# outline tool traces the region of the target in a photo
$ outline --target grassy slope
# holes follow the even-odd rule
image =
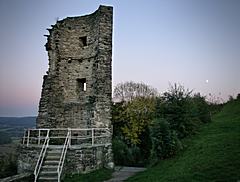
[[[104,169],[97,170],[86,174],[82,174],[68,175],[65,177],[63,181],[66,182],[100,182],[110,179],[112,177],[112,173],[113,171],[108,169],[102,168]]]
[[[162,182],[167,181],[178,181],[182,182],[193,181],[236,181],[240,180],[240,101],[234,101],[226,105],[221,112],[213,117],[213,122],[205,125],[198,134],[188,139],[184,142],[188,147],[174,158],[168,160],[162,161],[154,167],[131,178],[127,181],[149,182],[160,181]]]

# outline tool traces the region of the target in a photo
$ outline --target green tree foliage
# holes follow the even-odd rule
[[[2,178],[17,174],[17,160],[16,153],[10,153],[0,157],[0,178]]]
[[[112,122],[114,127],[113,128],[113,135],[114,139],[116,137],[121,137],[119,136],[123,137],[122,130],[121,128],[127,123],[127,118],[125,114],[126,106],[124,103],[125,102],[116,102],[118,103],[113,103],[112,108]]]
[[[156,101],[155,97],[157,94],[156,90],[151,87],[147,85],[142,83],[126,82],[117,85],[114,91],[115,100],[121,101],[113,104],[112,112],[113,134],[114,139],[113,146],[113,150],[115,158],[115,163],[121,165],[124,163],[126,165],[140,165],[149,157],[151,148],[151,140],[149,136],[149,132],[148,127],[155,115],[155,108]]]
[[[172,87],[171,85],[169,90],[163,94],[162,98],[162,102],[160,104],[160,111],[158,112],[158,116],[166,119],[170,125],[171,129],[176,131],[179,138],[183,138],[188,135],[195,131],[198,119],[196,115],[196,108],[193,103],[191,97],[191,95],[192,91],[186,90],[183,86],[175,84]]]
[[[115,99],[122,101],[113,104],[112,116],[114,128],[113,136],[116,141],[113,144],[116,163],[121,164],[129,164],[138,163],[138,161],[147,161],[151,152],[152,158],[159,159],[164,159],[173,156],[181,148],[181,144],[180,140],[187,136],[195,133],[201,124],[211,121],[211,118],[209,106],[204,97],[199,94],[193,95],[191,90],[186,89],[181,85],[174,84],[170,86],[169,90],[161,96],[154,92],[156,90],[141,83],[141,84],[130,82],[117,85],[114,91]],[[147,92],[143,92],[144,89]],[[141,153],[139,158],[139,152]]]
[[[150,130],[152,142],[152,159],[163,159],[168,158],[176,154],[176,153],[181,147],[181,143],[177,136],[175,131],[173,130],[171,130],[170,125],[166,120],[162,118],[157,118],[159,119],[155,119],[151,125]]]
[[[141,134],[143,133],[152,120],[154,116],[155,110],[155,100],[154,98],[150,98],[138,97],[133,100],[127,104],[125,112],[125,116],[127,117],[127,121],[129,121],[123,126],[122,127],[122,132],[126,139],[127,139],[133,144],[138,144],[141,142],[140,139]]]
[[[205,97],[202,97],[199,92],[198,94],[195,94],[192,99],[193,103],[195,106],[195,113],[201,122],[206,123],[211,121],[210,107],[208,103],[206,101]]]
[[[116,165],[129,166],[142,166],[144,161],[144,157],[142,155],[140,147],[139,147],[136,145],[130,145],[130,146],[125,143],[124,140],[118,138],[114,138],[116,139],[113,139],[113,147],[114,157],[114,161]]]

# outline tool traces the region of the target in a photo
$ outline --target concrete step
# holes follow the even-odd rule
[[[54,149],[61,150],[62,150],[63,146],[64,145],[48,145],[48,149],[51,150],[56,150]]]
[[[45,158],[45,160],[60,160],[61,155],[47,155]]]
[[[57,171],[58,165],[44,165],[42,166],[42,170],[46,171],[44,170],[53,171]]]
[[[47,165],[53,165],[57,166],[59,164],[59,160],[45,160],[44,162],[44,166]]]
[[[44,177],[42,176],[47,177],[54,177],[58,176],[58,174],[57,170],[53,171],[48,171],[44,170],[40,172],[39,176],[42,177],[40,176]]]
[[[48,150],[47,153],[47,155],[55,155],[53,154],[57,155],[61,155],[62,151],[63,150]]]
[[[53,182],[57,182],[58,181],[58,177],[57,176],[53,177],[40,176],[38,180],[39,181],[46,182],[44,181]]]

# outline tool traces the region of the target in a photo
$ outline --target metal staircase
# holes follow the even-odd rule
[[[65,159],[68,148],[77,148],[79,149],[83,147],[104,146],[111,142],[111,131],[107,128],[55,128],[47,129],[42,128],[40,129],[29,129],[25,131],[22,144],[28,147],[38,147],[36,148],[42,147],[38,157],[37,163],[35,167],[34,174],[35,177],[34,182],[42,181],[47,182],[60,182]]]
[[[61,156],[62,150],[62,146],[49,146],[48,150],[45,157],[44,161],[39,174],[37,182],[38,181],[58,181],[58,166]]]
[[[45,138],[46,144],[44,142],[37,164],[35,168],[34,174],[35,176],[35,182],[41,181],[52,182],[60,182],[61,178],[62,171],[66,155],[67,150],[70,144],[70,132],[68,131],[65,141],[63,145],[49,145],[49,132],[47,135],[46,140]]]

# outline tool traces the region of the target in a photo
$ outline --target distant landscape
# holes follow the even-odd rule
[[[31,128],[35,127],[36,121],[36,117],[0,117],[0,144],[7,144],[22,137],[24,132],[24,129]]]
[[[24,133],[24,129],[31,128],[35,127],[36,123],[36,117],[0,117],[0,178],[1,178],[13,175],[17,173],[17,168],[16,164],[17,156],[17,148],[20,143],[21,139],[22,138]]]

